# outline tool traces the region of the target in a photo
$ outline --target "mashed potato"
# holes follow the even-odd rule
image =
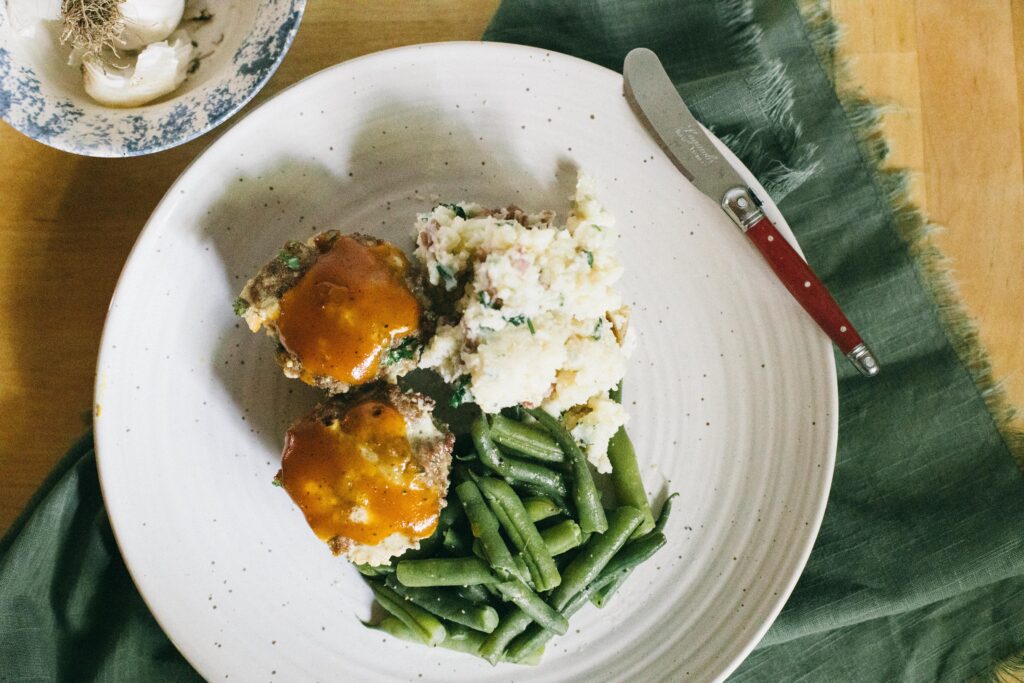
[[[632,346],[627,329],[629,311],[614,287],[623,270],[614,252],[618,235],[614,219],[595,198],[591,179],[579,177],[572,212],[564,228],[553,224],[554,213],[526,214],[512,207],[491,212],[475,204],[441,205],[417,217],[417,258],[422,262],[431,284],[459,296],[453,317],[441,323],[423,351],[419,366],[436,369],[447,382],[463,382],[479,407],[490,414],[513,405],[540,406],[555,416],[571,409],[573,432],[587,447],[587,456],[599,471],[608,472],[607,442],[627,418],[623,408],[606,397],[622,378]]]

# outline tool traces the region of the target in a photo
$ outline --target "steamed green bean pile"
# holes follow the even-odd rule
[[[454,469],[447,503],[433,536],[386,566],[359,566],[387,617],[371,627],[405,640],[476,655],[492,663],[538,664],[548,639],[567,633],[570,617],[588,602],[603,607],[636,566],[647,560],[667,542],[663,529],[672,504],[669,497],[655,522],[641,479],[634,450],[624,430],[620,428],[608,448],[613,467],[610,482],[617,506],[607,508],[584,455],[562,421],[538,409],[500,415],[478,415]]]

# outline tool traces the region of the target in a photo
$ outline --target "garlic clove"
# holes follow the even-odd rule
[[[102,104],[115,107],[132,107],[141,106],[173,91],[184,81],[192,58],[193,46],[187,31],[180,30],[173,33],[168,40],[151,44],[134,57],[104,59],[97,56],[87,56],[83,62],[83,75],[85,90],[93,99]]]
[[[114,44],[118,49],[139,50],[150,44],[167,39],[175,30],[181,21],[184,13],[184,0],[126,0],[118,5],[124,28]]]

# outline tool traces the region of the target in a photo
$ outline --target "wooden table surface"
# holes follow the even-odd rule
[[[965,304],[976,318],[996,369],[1017,405],[1024,405],[1024,375],[1015,372],[1024,362],[1024,315],[1020,302],[1024,276],[1024,177],[1022,173],[1021,112],[1024,100],[1024,3],[1006,0],[830,0],[834,11],[847,28],[844,52],[867,91],[893,105],[884,120],[893,150],[892,163],[914,170],[914,197],[946,231],[934,239],[953,261]],[[152,209],[186,164],[214,139],[216,132],[171,151],[135,159],[113,160],[81,158],[45,147],[0,124],[0,375],[0,533],[8,527],[74,437],[81,432],[90,409],[96,355],[107,305],[125,258]],[[362,54],[411,43],[479,38],[498,0],[315,0],[310,2],[293,48],[255,104],[317,70]]]

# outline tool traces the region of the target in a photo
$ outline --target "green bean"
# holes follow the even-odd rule
[[[534,649],[532,652],[515,662],[517,664],[531,666],[535,666],[539,664],[543,657],[545,648],[543,644],[539,647]],[[503,657],[503,661],[509,661],[508,659]]]
[[[633,446],[624,428],[620,428],[609,442],[608,453],[613,468],[611,477],[614,491],[620,504],[635,507],[644,513],[644,520],[641,525],[634,533],[634,537],[638,537],[653,530],[653,517],[648,499],[644,490]],[[609,393],[610,398],[621,405],[623,383],[620,381]]]
[[[559,501],[564,501],[568,494],[568,489],[562,476],[556,472],[542,465],[507,456],[501,453],[490,437],[486,416],[481,415],[472,423],[471,434],[480,459],[483,464],[509,481],[525,485]]]
[[[441,510],[439,517],[439,528],[446,530],[454,526],[464,518],[463,512],[460,506],[447,504]]]
[[[498,612],[490,605],[479,605],[463,598],[452,588],[413,588],[402,585],[393,575],[386,578],[386,585],[402,597],[441,618],[486,633],[493,631],[499,620]]]
[[[515,607],[501,619],[498,626],[485,640],[480,649],[480,656],[487,660],[493,665],[501,659],[506,648],[511,641],[533,623],[532,618],[519,607]],[[549,633],[546,629],[540,628],[542,632]]]
[[[482,584],[475,584],[473,585],[453,587],[453,589],[462,599],[467,600],[476,604],[489,604],[491,599],[491,595]]]
[[[567,519],[539,531],[549,552],[553,556],[560,555],[582,544],[582,534],[578,525],[573,520]]]
[[[667,542],[665,536],[659,532],[653,532],[627,544],[602,572],[601,577],[605,577],[604,585],[588,591],[590,595],[588,599],[599,608],[603,608],[610,598],[627,580],[636,566],[651,556]],[[638,561],[630,558],[635,556],[643,558]]]
[[[401,620],[389,614],[377,623],[373,624],[363,621],[363,625],[368,628],[381,631],[402,639],[421,644],[426,644],[415,631],[408,628]]]
[[[492,478],[481,478],[478,483],[481,492],[484,496],[495,515],[505,528],[517,549],[522,552],[537,591],[548,591],[559,585],[561,579],[556,565],[535,525],[530,519],[519,497],[506,482]]]
[[[444,533],[442,541],[442,547],[450,553],[456,555],[467,555],[471,550],[471,543],[469,535],[455,528],[449,528]]]
[[[634,533],[634,537],[638,537],[651,531],[655,525],[651,509],[643,484],[634,448],[624,427],[620,427],[608,443],[607,454],[612,466],[611,481],[618,504],[637,508],[643,515],[643,520]]]
[[[533,589],[533,583],[529,566],[524,558],[523,553],[516,553],[512,559],[517,572],[509,578],[515,578],[526,582]],[[479,539],[474,539],[472,547],[473,554],[486,561],[483,549]]]
[[[502,409],[500,413],[503,417],[518,421],[523,421],[525,414],[520,404]]]
[[[559,514],[564,514],[568,515],[572,510],[568,497],[560,495],[558,492],[541,488],[515,480],[507,480],[510,485],[517,491],[521,498],[545,498],[550,500],[557,508]],[[564,490],[568,493],[568,487]],[[561,482],[565,483],[564,478]]]
[[[454,624],[448,630],[448,636],[438,645],[453,651],[480,656],[480,649],[486,636],[476,631]],[[375,625],[366,624],[367,627],[407,641],[419,644],[426,644],[421,638],[398,619],[392,616],[388,616]],[[534,665],[538,664],[543,654],[543,647],[537,649],[529,656],[516,663],[526,665]]]
[[[568,601],[595,579],[629,538],[642,519],[642,514],[634,508],[620,507],[613,511],[610,516],[608,530],[604,533],[591,538],[565,570],[561,584],[554,591],[550,597],[551,605],[560,611]]]
[[[639,539],[632,540],[612,559],[594,582],[594,586],[588,585],[587,589],[576,596],[570,603],[580,600],[584,603],[589,599],[593,601],[614,586],[616,590],[638,565],[645,561],[667,543],[664,535],[660,533],[651,533]],[[605,600],[611,595],[611,590]]]
[[[558,634],[564,634],[568,629],[568,620],[551,607],[538,595],[522,582],[517,580],[498,583],[495,587],[505,600],[513,603],[540,625]]]
[[[508,535],[518,552],[513,558],[519,577],[533,584],[533,575],[540,571],[539,566],[534,558],[523,550],[526,546],[526,539],[512,521],[504,509],[499,506],[495,509],[495,515]]]
[[[474,538],[479,542],[483,556],[493,570],[504,580],[519,575],[511,554],[500,534],[498,519],[494,516],[475,482],[468,480],[461,483],[455,491],[470,522],[470,530]]]
[[[539,665],[544,653],[544,645],[541,646],[519,660],[514,663],[521,665],[534,666]],[[504,654],[501,661],[510,661]],[[549,632],[545,628],[544,632]]]
[[[663,503],[653,530],[643,538],[637,539],[626,546],[620,554],[624,554],[629,547],[649,537],[661,537],[659,548],[664,544],[663,530],[669,517],[672,507],[672,500],[679,494],[673,493]],[[614,580],[593,595],[592,602],[601,609],[628,578],[632,571],[631,569],[622,573]],[[617,555],[610,564],[614,563],[619,556]]]
[[[566,454],[573,475],[573,497],[581,530],[586,533],[602,533],[609,527],[601,502],[600,495],[595,484],[586,459],[576,441],[565,428],[561,421],[538,407],[527,411],[549,432]]]
[[[439,645],[447,649],[479,656],[479,649],[486,636],[476,631],[461,628],[457,631],[454,624],[448,635]],[[382,631],[391,635],[414,643],[425,644],[415,631],[411,630],[399,619],[388,616],[375,625],[368,625],[369,628]]]
[[[364,624],[369,628],[383,632],[400,639],[419,644],[427,644],[417,632],[407,626],[399,619],[393,616],[387,616],[375,625]],[[471,640],[446,638],[436,644],[443,647],[472,654],[478,654],[478,647],[474,647],[475,643]],[[477,635],[481,635],[480,642],[484,639],[481,633]]]
[[[571,617],[599,592],[621,577],[628,574],[635,567],[648,559],[667,542],[663,534],[653,533],[642,538],[629,542],[617,553],[596,578],[570,600],[559,612],[567,619]],[[536,624],[528,626],[508,647],[507,658],[513,661],[522,661],[535,658],[535,654],[554,634]]]
[[[465,557],[463,558],[442,558],[399,561],[396,568],[397,579],[405,586],[413,587],[456,586],[495,583],[499,580],[490,570],[485,562],[475,557]]]
[[[523,499],[523,503],[531,520],[537,522],[559,514],[561,510],[555,502],[548,498],[539,496],[532,497]]]
[[[426,610],[408,601],[391,589],[377,582],[369,584],[377,600],[380,605],[418,635],[427,644],[433,646],[443,641],[446,635],[446,630],[444,626],[436,617]]]
[[[630,540],[607,564],[600,574],[604,576],[610,575],[620,571],[631,569],[646,561],[665,545],[667,541],[664,534],[655,532],[638,539]]]
[[[671,512],[673,504],[673,500],[680,495],[677,493],[671,493],[663,503],[653,529],[651,533],[663,533]]]
[[[379,565],[359,564],[355,564],[356,569],[361,574],[368,577],[377,577],[386,576],[394,572],[394,567],[389,564]]]
[[[475,630],[463,628],[456,626],[449,630],[448,636],[441,644],[441,646],[452,650],[474,655],[479,656],[480,648],[487,636]]]
[[[513,543],[512,544],[518,548],[519,544],[523,542],[518,528],[512,524],[503,506],[496,506],[489,500],[484,492],[483,481],[488,480],[500,481],[486,475],[478,475],[471,471],[467,471],[466,474],[470,480],[476,484],[479,490],[484,497],[488,507],[498,521],[500,526],[504,529]]]
[[[529,566],[524,557],[523,553],[517,553],[513,558],[521,578],[529,584],[531,588],[535,588]]]
[[[560,463],[565,461],[565,455],[555,440],[544,430],[505,417],[501,415],[496,415],[491,418],[490,427],[490,435],[494,442],[529,457],[546,462]]]
[[[490,499],[485,496],[487,500],[489,509],[498,521],[502,529],[504,529],[514,547],[518,550],[522,548],[525,544],[525,539],[520,530],[511,520],[503,506],[492,503]],[[483,477],[476,477],[473,481],[480,487]]]
[[[408,628],[401,620],[389,614],[377,623],[373,624],[367,622],[363,622],[364,626],[373,630],[377,630],[408,641],[424,645],[427,643],[413,630]]]

